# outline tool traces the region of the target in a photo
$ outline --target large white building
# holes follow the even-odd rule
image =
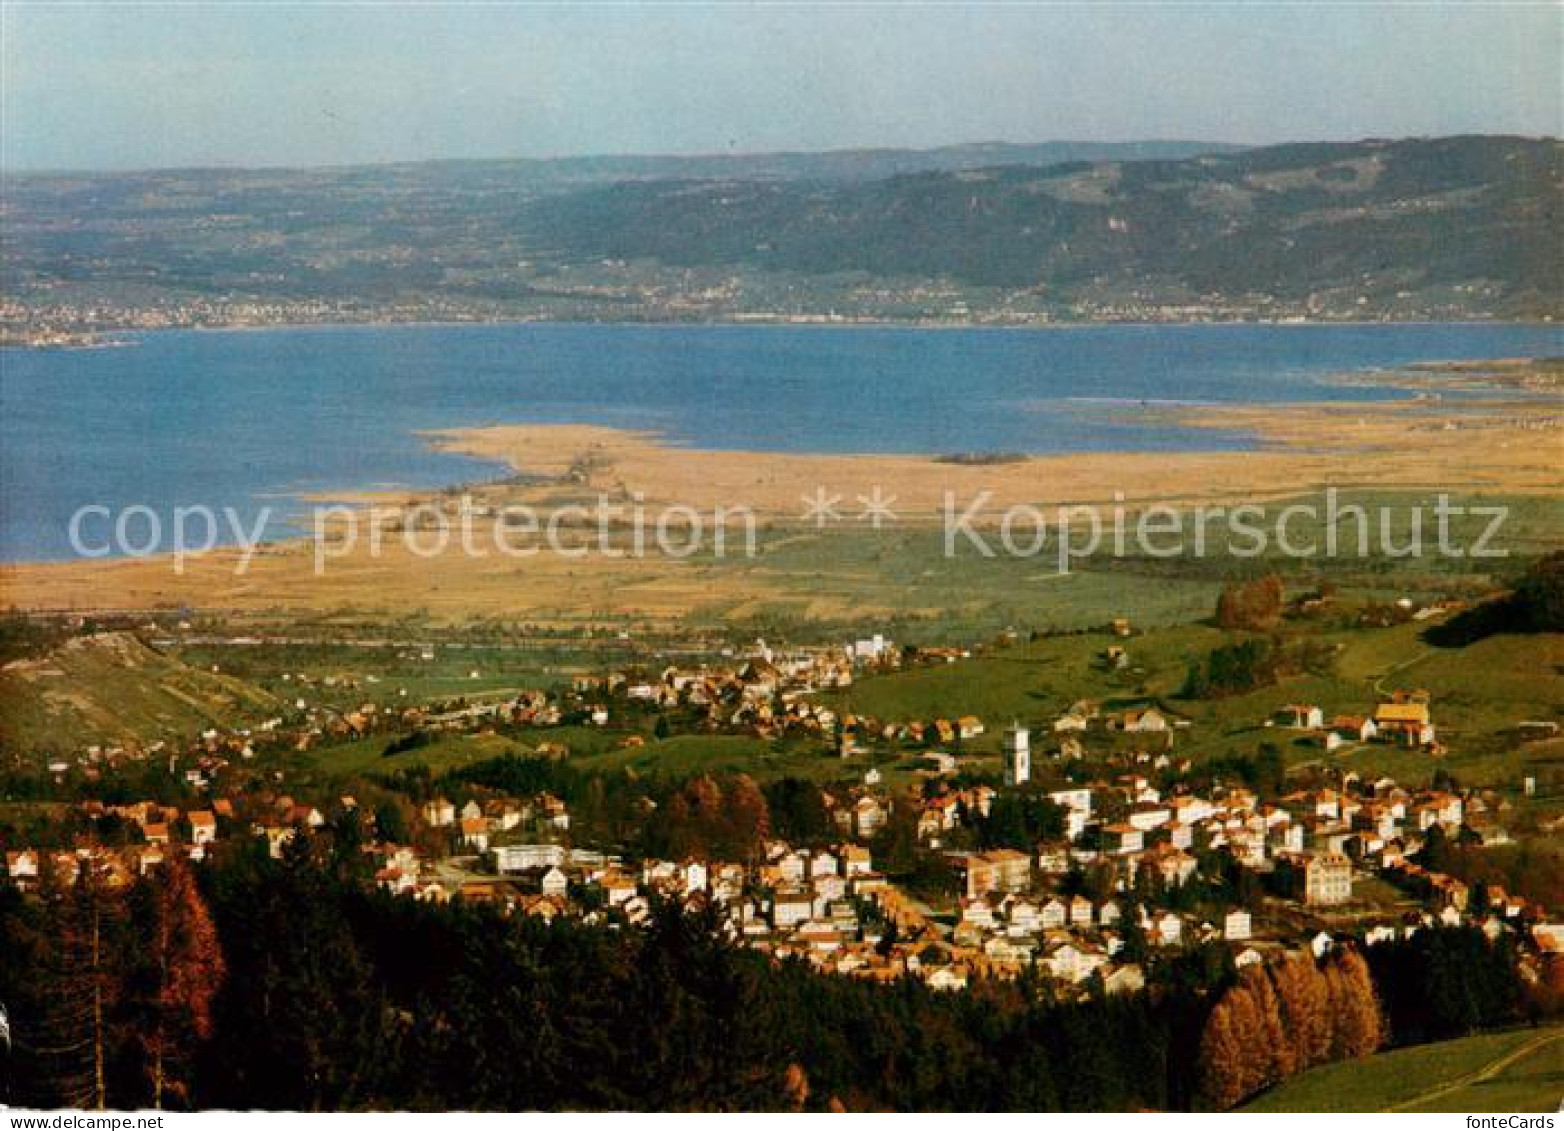
[[[568,852],[563,846],[554,844],[517,844],[492,847],[492,852],[495,859],[496,871],[503,873],[522,872],[537,868],[557,868],[568,862]]]

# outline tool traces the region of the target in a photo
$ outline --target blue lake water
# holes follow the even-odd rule
[[[682,446],[775,451],[912,453],[1167,450],[1244,446],[1244,436],[1137,421],[1140,402],[1281,402],[1324,399],[1383,399],[1407,394],[1371,383],[1335,384],[1333,378],[1421,361],[1564,354],[1560,328],[1504,325],[1302,326],[1115,326],[1036,330],[701,326],[506,325],[149,333],[123,349],[0,351],[0,558],[10,561],[69,557],[68,521],[79,507],[147,505],[166,515],[174,506],[233,506],[249,517],[271,504],[281,534],[298,495],[388,484],[432,486],[493,477],[500,468],[431,451],[414,435],[420,429],[511,422],[589,423],[659,430]]]

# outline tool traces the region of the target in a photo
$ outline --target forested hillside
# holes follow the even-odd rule
[[[6,182],[3,325],[19,329],[327,321],[541,317],[634,320],[831,317],[1015,321],[1285,317],[1328,319],[1542,317],[1564,312],[1564,226],[1559,223],[1564,150],[1556,139],[1473,137],[1309,144],[1197,153],[1176,144],[1122,148],[973,146],[922,154],[888,151],[744,158],[610,158],[554,162],[467,162],[320,170],[187,170],[127,174],[12,177]]]

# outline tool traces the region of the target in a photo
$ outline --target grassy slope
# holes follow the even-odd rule
[[[500,735],[443,735],[428,745],[387,757],[383,752],[393,736],[379,735],[356,741],[319,747],[305,755],[308,771],[330,778],[387,773],[423,765],[439,773],[484,760],[512,754],[524,757],[533,753],[537,743],[549,741],[566,745],[573,753],[572,763],[583,770],[629,770],[644,776],[666,775],[680,778],[699,773],[747,773],[762,781],[785,776],[801,776],[827,781],[858,777],[868,765],[861,758],[846,762],[816,748],[735,735],[679,735],[662,741],[647,737],[643,746],[627,747],[619,745],[626,733],[578,727],[564,727],[535,731],[536,740],[524,743]]]
[[[549,685],[560,680],[559,658],[552,650],[519,651],[474,644],[455,648],[448,642],[429,645],[430,660],[421,659],[422,647],[369,648],[327,643],[308,645],[269,644],[238,647],[196,644],[178,648],[178,657],[198,668],[219,664],[222,670],[290,701],[296,696],[344,709],[369,700],[384,706],[457,697],[489,697]],[[421,625],[408,635],[436,637]],[[307,688],[296,679],[305,674],[316,682]],[[338,686],[328,687],[321,681],[335,677]]]
[[[1494,563],[1461,558],[1357,556],[1355,534],[1341,532],[1337,557],[1242,559],[1231,557],[1220,521],[1211,523],[1207,555],[1173,559],[1115,555],[1109,534],[1094,557],[1072,563],[1069,575],[1059,575],[1055,540],[1036,557],[980,556],[960,538],[951,557],[937,523],[931,528],[800,530],[773,545],[757,560],[730,559],[720,564],[718,578],[755,576],[738,591],[770,593],[769,599],[723,598],[720,587],[696,617],[801,637],[820,630],[822,619],[847,624],[868,620],[898,638],[930,643],[970,643],[1004,629],[1081,630],[1124,616],[1146,629],[1184,624],[1208,615],[1223,582],[1235,574],[1277,569],[1295,593],[1328,576],[1344,594],[1387,601],[1406,596],[1482,591],[1493,583]],[[1509,514],[1494,544],[1514,555],[1506,567],[1557,546],[1558,500],[1528,496],[1470,496],[1456,492],[1455,503],[1504,506]],[[1389,512],[1396,546],[1406,544],[1407,514],[1421,505],[1432,524],[1430,491],[1344,490],[1338,503]],[[1327,546],[1324,515],[1296,520],[1289,529],[1294,542]],[[1487,517],[1457,517],[1450,522],[1454,544],[1470,547],[1487,528]],[[1325,506],[1317,492],[1270,503],[1270,519],[1291,503]],[[984,528],[985,541],[998,547],[996,531]]]
[[[824,698],[836,708],[886,719],[921,719],[975,713],[989,723],[989,733],[963,745],[972,755],[996,752],[1001,727],[1014,717],[1041,729],[1076,698],[1093,697],[1109,707],[1156,699],[1194,720],[1192,729],[1179,733],[1176,748],[1199,755],[1252,750],[1262,741],[1279,742],[1296,765],[1326,758],[1319,748],[1299,743],[1295,732],[1262,726],[1274,708],[1289,701],[1316,701],[1328,712],[1364,712],[1382,687],[1422,686],[1434,693],[1435,717],[1456,752],[1438,763],[1421,753],[1376,744],[1330,754],[1333,763],[1417,783],[1442,766],[1469,784],[1516,784],[1524,769],[1546,780],[1564,771],[1564,743],[1533,743],[1521,748],[1502,732],[1522,718],[1557,718],[1564,709],[1564,635],[1495,637],[1455,651],[1428,648],[1415,625],[1373,630],[1288,628],[1340,646],[1333,674],[1296,676],[1277,687],[1214,702],[1187,702],[1176,698],[1189,663],[1228,637],[1204,624],[1150,629],[1127,640],[1132,665],[1124,671],[1108,671],[1099,658],[1113,638],[1101,633],[1049,637],[1001,648],[972,660],[871,677]],[[267,687],[184,663],[123,637],[104,637],[68,645],[46,659],[0,672],[0,736],[16,748],[69,751],[91,742],[184,735],[278,709]],[[772,744],[744,738],[685,736],[635,749],[617,750],[618,733],[564,731],[536,735],[565,742],[585,765],[672,773],[747,770],[765,778],[791,772],[829,780],[853,771],[810,743]],[[313,767],[339,773],[386,769],[421,761],[439,767],[471,760],[469,747],[456,740],[382,761],[383,740],[376,739],[311,754]],[[493,671],[498,656],[466,655],[426,666],[428,676],[451,681],[439,691],[493,692],[483,681],[464,680],[470,665]],[[426,671],[386,671],[384,683],[341,693],[340,699],[372,698]],[[255,672],[267,686],[293,693],[271,673]],[[347,656],[333,656],[330,668],[349,671]],[[304,693],[325,698],[320,687]]]
[[[756,738],[734,735],[682,735],[659,741],[649,741],[642,747],[616,748],[578,758],[576,764],[583,768],[598,769],[630,768],[639,773],[681,775],[704,771],[715,772],[754,771],[774,757],[772,743]]]
[[[275,711],[279,703],[269,693],[240,679],[187,665],[144,645],[128,634],[112,633],[73,640],[42,658],[12,662],[0,671],[0,737],[11,748],[72,752],[87,744],[188,737],[210,726],[230,727]]]
[[[818,742],[800,739],[766,740],[749,736],[692,734],[675,736],[661,741],[648,739],[642,747],[601,749],[596,753],[583,753],[579,746],[574,764],[584,769],[627,769],[641,775],[680,778],[703,772],[715,774],[745,773],[762,783],[784,777],[806,778],[825,785],[859,781],[869,768],[877,768],[890,789],[901,788],[917,778],[920,767],[915,757],[882,750],[842,759]]]
[[[1564,1092],[1564,1026],[1545,1031],[1517,1030],[1392,1051],[1363,1060],[1319,1067],[1258,1098],[1243,1110],[1251,1112],[1312,1112],[1401,1110],[1418,1111],[1556,1111]],[[1530,1047],[1551,1034],[1551,1042]],[[1453,1090],[1432,1094],[1454,1084]],[[1478,1078],[1492,1071],[1491,1079]]]
[[[898,531],[802,531],[779,543],[755,562],[730,561],[722,568],[739,574],[754,573],[773,595],[766,603],[737,603],[717,597],[702,615],[731,622],[753,622],[763,628],[769,623],[805,635],[825,610],[835,610],[834,619],[843,620],[842,610],[875,610],[875,620],[901,635],[929,642],[963,643],[1013,625],[1077,630],[1128,615],[1140,624],[1170,624],[1189,620],[1208,612],[1218,587],[1202,566],[1181,575],[1149,579],[1116,569],[1079,568],[1061,577],[1052,551],[1037,558],[981,557],[965,551],[948,558],[939,529],[909,529]]]
[[[387,757],[383,752],[393,739],[390,735],[376,735],[357,741],[319,747],[306,754],[306,764],[310,770],[332,777],[371,773],[389,773],[422,765],[438,773],[476,762],[509,754],[524,755],[532,753],[530,748],[502,736],[474,734],[442,736],[428,745]]]
[[[867,679],[827,698],[838,708],[890,719],[923,719],[971,712],[988,721],[991,733],[971,745],[978,750],[993,749],[999,727],[1013,717],[1042,727],[1077,698],[1094,697],[1107,706],[1156,698],[1193,720],[1192,730],[1179,737],[1179,748],[1202,754],[1252,750],[1263,740],[1281,744],[1294,764],[1325,758],[1320,748],[1299,744],[1297,732],[1263,726],[1276,707],[1295,701],[1317,702],[1329,714],[1367,712],[1381,690],[1416,686],[1433,692],[1434,717],[1457,751],[1438,763],[1424,754],[1376,744],[1338,752],[1329,759],[1370,774],[1386,772],[1409,781],[1425,780],[1440,765],[1473,784],[1515,782],[1522,765],[1560,765],[1560,755],[1540,743],[1521,751],[1500,734],[1521,719],[1556,718],[1564,707],[1564,634],[1493,637],[1463,649],[1432,649],[1419,640],[1420,624],[1372,630],[1301,630],[1339,647],[1335,671],[1325,676],[1301,675],[1253,693],[1209,702],[1188,702],[1176,698],[1190,661],[1227,638],[1203,624],[1153,630],[1124,641],[1132,658],[1129,670],[1110,673],[1097,660],[1112,640],[1106,633],[1047,638],[1006,648],[966,663],[912,669]]]

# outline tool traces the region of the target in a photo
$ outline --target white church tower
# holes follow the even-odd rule
[[[1003,748],[1005,763],[1004,780],[1007,785],[1017,786],[1027,783],[1031,776],[1031,767],[1029,737],[1029,730],[1016,722],[1005,729]]]

